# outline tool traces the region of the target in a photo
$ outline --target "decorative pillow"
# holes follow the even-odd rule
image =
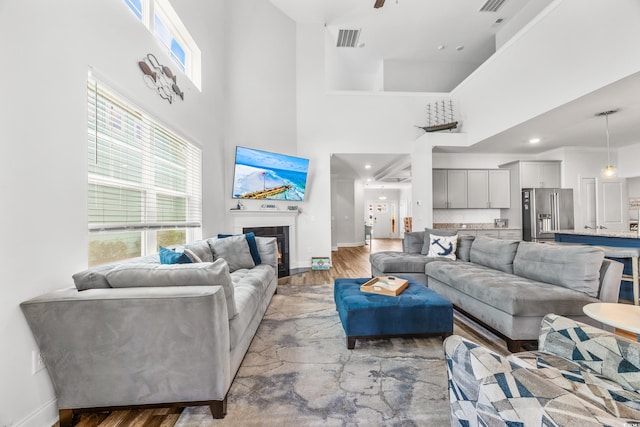
[[[191,249],[185,248],[184,249],[184,254],[187,255],[190,259],[192,263],[199,263],[203,262]]]
[[[261,264],[262,262],[255,238],[255,234],[253,232],[249,232],[244,234],[245,237],[249,246],[250,253],[255,265]],[[233,235],[225,234],[218,234],[218,239],[230,237]]]
[[[233,272],[240,269],[249,269],[254,268],[255,264],[251,255],[247,240],[244,235],[235,235],[230,237],[208,240],[214,256],[214,261],[223,258],[227,262],[230,272]]]
[[[458,235],[450,236],[443,236],[432,234],[430,234],[430,244],[429,251],[427,255],[429,257],[436,257],[445,258],[453,260],[457,259],[456,258],[456,250]]]
[[[118,265],[106,274],[106,278],[110,286],[114,288],[147,287],[183,286],[212,286],[217,285],[223,287],[226,300],[229,319],[233,318],[237,313],[234,296],[234,288],[227,264],[222,258],[212,263],[180,264],[169,265],[142,263],[131,263]]]
[[[440,236],[444,236],[447,237],[457,235],[457,230],[433,229],[429,228],[425,228],[423,243],[421,254],[425,255],[429,254],[431,244],[430,239],[430,235],[432,234]]]
[[[188,249],[192,252],[203,262],[212,262],[214,261],[212,252],[210,247],[206,240],[198,240],[191,243],[182,246],[182,250],[187,253],[186,249]],[[176,250],[180,251],[180,246]]]
[[[171,249],[160,246],[159,255],[161,265],[162,264],[182,264],[193,263],[190,257],[186,254],[182,252],[177,252]]]

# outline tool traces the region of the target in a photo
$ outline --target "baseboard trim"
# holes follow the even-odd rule
[[[16,423],[13,427],[42,427],[47,426],[47,427],[55,425],[59,420],[58,414],[57,399],[53,398],[45,403],[21,420]]]

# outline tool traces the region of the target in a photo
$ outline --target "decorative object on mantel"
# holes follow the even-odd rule
[[[498,218],[496,219],[494,219],[494,226],[497,228],[506,228],[508,225],[508,219]]]
[[[287,206],[287,208],[289,211],[299,211],[299,207],[296,205],[291,205]]]
[[[170,104],[179,97],[182,100],[184,100],[184,94],[177,85],[177,78],[168,66],[162,65],[153,54],[149,53],[143,60],[138,62],[139,66],[143,73],[145,82],[149,88],[156,90],[160,97],[167,100]]]
[[[274,204],[262,204],[260,209],[262,210],[266,210],[273,211],[278,210],[277,206]]]
[[[427,117],[428,125],[423,127],[417,126],[427,132],[434,132],[444,130],[448,130],[450,131],[457,128],[458,122],[454,120],[454,115],[453,104],[451,100],[448,101],[442,100],[427,105]]]
[[[601,177],[607,179],[612,179],[617,177],[617,169],[611,164],[610,159],[610,148],[609,125],[609,115],[616,113],[619,110],[617,109],[610,110],[601,112],[594,114],[598,117],[605,116],[606,126],[607,157],[607,164],[601,171]]]

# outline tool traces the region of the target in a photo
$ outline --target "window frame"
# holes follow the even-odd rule
[[[202,235],[202,150],[200,146],[182,136],[92,76],[87,79],[87,162],[87,204],[88,214],[87,221],[89,235],[140,232],[140,256],[157,253],[157,232],[171,230],[185,231],[186,243],[200,239]],[[126,192],[139,192],[139,203],[130,203],[131,198],[116,205],[112,202]],[[184,206],[172,206],[172,200],[184,199]],[[120,196],[107,195],[103,198],[97,197],[106,191]],[[89,238],[89,259],[93,261],[91,243]],[[130,156],[131,151],[141,153],[140,158]],[[122,141],[122,134],[128,135],[128,140]],[[131,159],[124,164],[121,159]]]
[[[184,73],[200,92],[202,90],[202,74],[201,51],[184,24],[169,2],[169,0],[141,0],[142,9],[140,18],[128,0],[123,0],[124,3],[138,21],[142,22],[147,29],[154,37],[164,52],[168,55],[178,68],[180,72]],[[166,45],[157,35],[155,30],[155,17],[157,14],[173,38],[182,48],[185,54],[184,70],[182,70],[182,64],[176,59],[171,47]]]

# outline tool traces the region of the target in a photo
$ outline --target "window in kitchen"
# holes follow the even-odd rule
[[[91,266],[157,252],[160,245],[164,246],[189,242],[201,238],[201,150],[192,143],[186,140],[94,79],[88,79],[88,199],[89,265]]]

